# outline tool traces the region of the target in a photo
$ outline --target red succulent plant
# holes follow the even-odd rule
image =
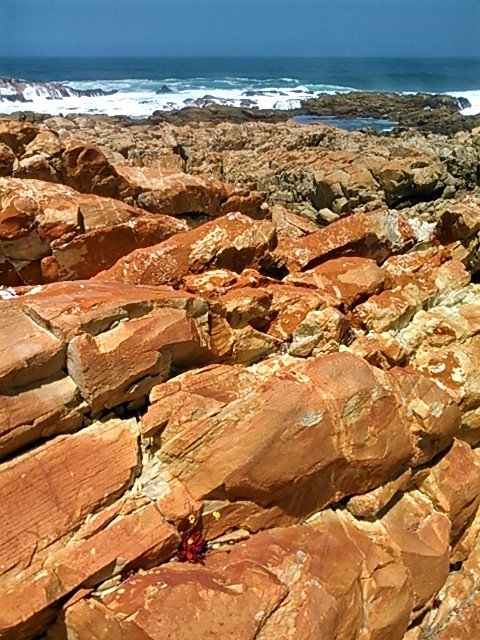
[[[181,542],[177,554],[177,559],[181,562],[188,562],[194,564],[201,563],[199,564],[204,564],[204,559],[207,549],[207,543],[203,536],[202,530],[198,529],[194,531],[186,531],[181,533]]]

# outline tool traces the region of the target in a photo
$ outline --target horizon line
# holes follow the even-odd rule
[[[382,59],[407,59],[430,60],[434,59],[463,60],[476,60],[480,61],[480,56],[443,56],[435,55],[429,56],[407,55],[389,55],[385,56],[349,55],[271,55],[267,54],[257,55],[164,55],[139,55],[131,56],[115,55],[111,54],[107,55],[38,55],[6,55],[0,54],[0,59],[96,59],[200,59],[277,59],[369,59],[373,60]]]

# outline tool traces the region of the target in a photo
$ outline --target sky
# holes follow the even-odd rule
[[[0,56],[313,56],[347,56],[480,57],[480,0],[0,0]]]

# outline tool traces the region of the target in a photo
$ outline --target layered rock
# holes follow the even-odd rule
[[[330,212],[328,216],[344,215],[352,211],[387,203],[391,206],[403,206],[449,195],[462,188],[473,188],[477,183],[478,149],[478,128],[469,133],[460,133],[448,139],[443,136],[424,136],[411,131],[388,137],[371,134],[349,133],[323,125],[295,126],[291,122],[284,124],[256,123],[236,124],[232,121],[198,127],[185,121],[176,127],[169,124],[100,117],[73,116],[67,120],[60,118],[47,118],[41,126],[60,132],[61,139],[82,140],[114,149],[117,155],[114,163],[150,167],[168,167],[196,174],[207,172],[247,188],[258,188],[266,199],[284,205],[323,223],[325,206]],[[433,115],[451,117],[455,110],[438,108]],[[420,117],[428,118],[428,112],[420,111]]]
[[[66,186],[46,183],[39,180],[10,179],[0,179],[0,247],[6,263],[3,268],[2,284],[37,283],[88,278],[111,266],[121,257],[139,247],[153,245],[175,234],[187,229],[186,224],[163,215],[153,215],[136,207],[127,205],[120,201],[77,192]]]
[[[407,464],[424,464],[447,445],[459,424],[459,415],[451,398],[426,379],[400,370],[387,374],[346,353],[339,353],[280,368],[245,394],[244,399],[217,406],[214,414],[192,420],[190,409],[183,418],[173,414],[171,426],[163,410],[158,411],[154,401],[144,416],[147,434],[154,437],[158,430],[161,444],[158,458],[168,464],[171,473],[182,481],[194,498],[226,500],[230,502],[253,503],[254,512],[241,525],[252,531],[263,527],[265,521],[284,523],[296,522],[351,493],[360,493],[386,482]],[[437,407],[436,416],[426,416],[419,407],[431,402]],[[291,442],[297,442],[295,456],[291,456]],[[191,451],[188,461],[182,456],[185,449]]]
[[[273,225],[267,220],[257,222],[239,213],[231,213],[214,221],[206,223],[184,234],[180,234],[167,241],[146,250],[138,249],[116,263],[110,270],[101,273],[96,277],[101,280],[111,280],[127,282],[134,284],[163,285],[178,285],[181,279],[191,273],[199,273],[211,267],[228,267],[240,271],[247,267],[259,266],[268,259],[269,252],[274,246],[276,238]]]
[[[213,217],[230,211],[257,212],[261,203],[259,194],[246,192],[224,184],[213,176],[206,175],[192,176],[172,168],[151,168],[124,166],[122,154],[114,154],[108,149],[74,140],[64,143],[54,131],[41,131],[24,147],[16,146],[18,161],[13,169],[13,176],[20,178],[29,178],[63,183],[83,193],[92,193],[100,196],[127,199],[152,212],[170,215],[201,214]],[[9,165],[6,160],[6,173]]]
[[[117,632],[119,637],[159,639],[166,633],[176,638],[233,637],[249,640],[255,638],[328,638],[340,633],[347,637],[402,638],[408,622],[408,613],[412,599],[412,585],[405,567],[392,555],[373,543],[357,529],[333,513],[326,513],[319,521],[303,527],[278,529],[258,535],[228,553],[220,551],[210,559],[205,570],[172,565],[132,577],[117,590],[105,597],[79,602],[66,610],[64,621],[57,626],[60,638],[62,627],[74,632],[80,640],[88,638],[88,633]],[[180,612],[174,613],[179,599],[185,603]],[[395,611],[389,605],[393,597],[398,604]],[[234,589],[235,583],[245,584],[246,589]]]
[[[281,242],[277,251],[280,260],[286,263],[290,271],[301,271],[315,266],[330,259],[349,255],[368,258],[381,262],[390,255],[404,251],[410,247],[415,242],[415,234],[406,216],[392,211],[381,210],[368,213],[360,213],[352,215],[345,219],[333,222],[324,229],[304,237],[294,242]]]

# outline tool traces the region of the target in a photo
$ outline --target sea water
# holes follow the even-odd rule
[[[176,109],[195,104],[207,96],[209,101],[236,106],[251,106],[261,108],[287,109],[299,107],[302,100],[320,93],[348,92],[353,90],[446,93],[454,96],[467,98],[471,106],[464,109],[463,114],[480,113],[480,59],[354,58],[0,58],[0,77],[18,78],[30,82],[23,92],[25,102],[0,100],[0,112],[7,113],[23,110],[54,114],[83,113],[145,117],[157,110]],[[76,89],[102,89],[116,93],[95,97],[81,97],[71,96],[52,100],[36,83],[54,81]],[[171,90],[167,93],[156,93],[164,84]]]

